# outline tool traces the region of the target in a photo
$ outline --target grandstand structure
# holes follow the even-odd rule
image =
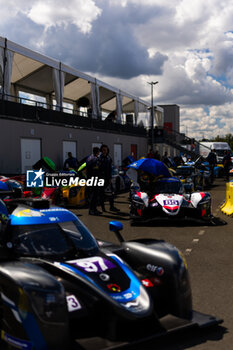
[[[31,168],[34,162],[43,156],[48,156],[54,161],[58,168],[61,168],[69,150],[79,159],[91,153],[93,146],[99,146],[103,143],[108,144],[115,166],[120,166],[123,159],[131,154],[136,158],[147,155],[148,147],[148,121],[150,117],[150,104],[138,97],[121,90],[52,58],[48,57],[24,47],[5,38],[0,37],[0,167],[0,173],[22,173]],[[155,105],[155,126],[163,126],[164,118],[163,108]],[[114,118],[109,117],[114,114]]]

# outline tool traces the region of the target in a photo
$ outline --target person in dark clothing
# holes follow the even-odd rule
[[[112,111],[112,112],[108,114],[108,115],[105,119],[105,121],[115,122],[117,118],[117,114],[116,111]]]
[[[159,154],[158,150],[155,150],[154,157],[155,159],[160,160],[161,160],[160,154]]]
[[[211,174],[211,180],[213,183],[214,177],[214,167],[216,166],[217,162],[216,152],[214,149],[210,151],[206,159],[209,163]]]
[[[93,150],[93,154],[88,157],[86,161],[86,173],[87,179],[89,179],[93,177],[100,177],[100,172],[99,168],[100,164],[99,155],[100,151],[98,147],[94,147]],[[97,207],[99,195],[99,190],[98,186],[92,186],[87,188],[88,192],[89,204],[89,215],[99,215],[102,213],[101,212],[97,210]]]
[[[154,154],[155,155],[153,150],[151,148],[147,155],[147,158],[154,158]]]
[[[108,197],[110,205],[110,211],[120,211],[114,205],[114,195],[111,182],[112,176],[112,160],[110,156],[109,155],[109,149],[107,145],[102,145],[100,149],[101,153],[100,158],[100,168],[99,166],[100,172],[100,177],[104,179],[104,184],[103,188],[100,189],[100,202],[102,209],[103,212],[105,212],[105,206],[104,202],[105,198],[105,193],[109,192],[108,193]]]
[[[64,170],[68,170],[72,169],[77,170],[79,166],[79,162],[78,162],[77,158],[73,157],[71,152],[68,152],[68,158],[65,160],[63,168]]]
[[[230,167],[232,164],[230,151],[226,151],[225,150],[223,159],[224,173],[226,181],[229,181],[229,173]]]

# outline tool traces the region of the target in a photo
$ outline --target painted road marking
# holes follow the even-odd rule
[[[192,249],[191,248],[187,248],[185,251],[185,255],[189,255],[192,251]]]
[[[192,243],[193,242],[194,243],[198,243],[199,241],[199,239],[193,239]]]
[[[204,235],[205,231],[206,230],[200,230],[198,233],[199,237],[200,236]]]

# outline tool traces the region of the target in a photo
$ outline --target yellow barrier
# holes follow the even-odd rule
[[[229,181],[227,184],[226,182],[226,199],[224,203],[222,204],[220,208],[223,209],[226,205],[228,201],[229,193],[229,183],[230,185]]]
[[[230,182],[226,183],[226,199],[225,203],[221,206],[221,211],[225,214],[230,216],[233,215],[233,182]]]

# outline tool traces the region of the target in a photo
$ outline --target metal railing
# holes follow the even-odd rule
[[[191,138],[187,136],[183,133],[181,133],[175,130],[171,129],[167,127],[162,127],[164,128],[155,128],[154,131],[154,142],[157,143],[165,143],[170,145],[184,153],[185,153],[192,156],[196,158],[200,154],[199,149],[200,151],[200,142],[195,139],[196,138]],[[149,136],[151,139],[151,132],[149,129]],[[203,145],[202,146],[206,147],[206,149],[210,150],[209,148]]]
[[[147,133],[145,128],[127,123],[118,123],[106,120],[101,120],[102,114],[98,115],[97,118],[93,118],[92,115],[87,115],[89,114],[75,109],[72,114],[65,110],[68,108],[64,107],[60,108],[59,106],[29,99],[22,97],[18,97],[10,95],[4,96],[8,98],[4,100],[0,94],[0,116],[23,121],[28,121],[42,123],[57,125],[62,125],[67,127],[80,128],[95,129],[102,130],[106,132],[110,131],[117,133],[121,133],[146,137]]]

